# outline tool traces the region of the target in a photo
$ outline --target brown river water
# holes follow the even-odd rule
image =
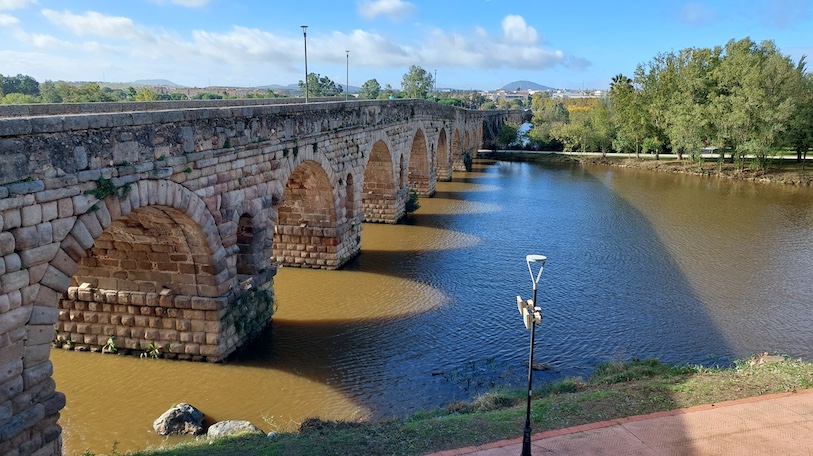
[[[295,430],[304,419],[359,420],[398,416],[468,398],[498,386],[521,387],[526,380],[527,334],[516,311],[515,294],[530,298],[531,286],[524,255],[543,254],[549,258],[538,289],[544,319],[537,332],[536,360],[553,368],[534,376],[538,383],[569,375],[588,375],[600,361],[652,357],[673,363],[721,364],[765,350],[813,360],[813,273],[813,190],[804,188],[602,167],[477,161],[473,173],[456,173],[452,182],[438,183],[436,197],[420,199],[421,208],[400,225],[364,224],[361,255],[339,272],[281,268],[274,280],[278,309],[268,330],[258,340],[223,364],[209,364],[52,350],[54,378],[68,399],[61,420],[66,455],[96,452],[128,451],[185,439],[165,439],[152,433],[152,421],[174,404],[187,401],[204,412],[208,421],[247,419],[266,431]]]

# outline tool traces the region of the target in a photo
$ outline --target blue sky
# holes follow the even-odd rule
[[[304,42],[301,25],[307,25],[308,69],[344,85],[349,54],[350,85],[359,86],[371,77],[397,88],[410,65],[418,65],[437,76],[438,87],[494,89],[520,79],[560,88],[607,88],[613,75],[621,73],[631,76],[637,64],[651,60],[656,54],[685,48],[723,45],[731,39],[774,40],[781,51],[797,61],[801,56],[813,54],[813,0],[592,1],[556,2],[540,0],[315,0],[0,0],[0,75],[28,74],[39,80],[128,82],[140,79],[167,79],[186,86],[253,86],[296,83],[304,77]]]

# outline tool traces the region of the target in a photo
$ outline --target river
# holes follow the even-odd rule
[[[524,260],[527,253],[548,256],[537,294],[544,318],[536,333],[536,362],[548,364],[552,370],[535,374],[536,383],[573,375],[587,376],[600,361],[655,357],[670,363],[727,364],[736,358],[767,351],[813,360],[813,274],[813,192],[806,188],[596,166],[477,161],[473,172],[455,174],[452,182],[438,183],[436,196],[420,200],[421,208],[400,225],[364,224],[361,255],[339,272],[282,268],[274,279],[278,310],[269,329],[249,347],[220,365],[52,350],[55,381],[68,400],[61,417],[65,454],[108,453],[131,450],[183,439],[154,436],[151,422],[176,402],[189,402],[206,413],[207,420],[246,419],[267,431],[293,430],[306,418],[358,420],[397,416],[466,399],[496,386],[522,386],[527,380],[528,335],[516,310],[516,294],[529,298],[533,286]]]

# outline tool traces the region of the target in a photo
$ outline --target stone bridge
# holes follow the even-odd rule
[[[462,110],[420,100],[325,102],[268,105],[268,100],[219,101],[5,106],[0,108],[0,454],[58,454],[61,450],[61,427],[56,423],[66,397],[55,390],[49,353],[52,344],[83,350],[115,350],[142,353],[158,349],[166,357],[188,360],[220,361],[258,334],[269,322],[273,311],[273,277],[278,265],[328,269],[338,268],[361,252],[362,222],[396,223],[403,216],[411,191],[425,198],[433,195],[437,181],[450,180],[453,170],[464,170],[464,154],[474,155],[479,147],[493,147],[496,133],[506,120],[521,121],[521,112]]]

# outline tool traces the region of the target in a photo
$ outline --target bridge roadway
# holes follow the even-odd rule
[[[66,397],[55,389],[49,355],[52,344],[83,350],[118,349],[140,354],[156,348],[168,357],[186,360],[220,361],[258,334],[270,321],[273,310],[273,279],[277,265],[335,269],[360,253],[361,222],[398,223],[412,190],[424,198],[434,194],[436,181],[449,180],[453,170],[464,168],[464,155],[492,145],[505,120],[521,121],[521,112],[465,110],[419,100],[328,102],[274,104],[277,100],[224,100],[216,101],[0,106],[0,454],[60,454],[61,429],[57,421]]]

